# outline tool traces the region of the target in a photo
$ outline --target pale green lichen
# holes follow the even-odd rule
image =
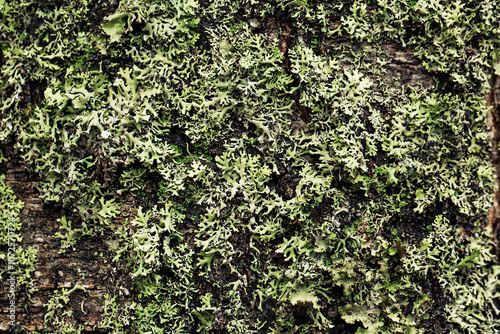
[[[498,266],[489,254],[490,236],[483,227],[495,190],[484,101],[490,73],[499,71],[500,12],[491,1],[324,1],[284,0],[275,2],[249,1],[150,1],[96,2],[0,3],[2,64],[0,142],[14,141],[29,168],[43,177],[38,186],[43,201],[63,205],[68,215],[60,219],[61,251],[70,252],[82,234],[97,234],[113,227],[125,206],[115,196],[128,197],[138,214],[113,232],[114,264],[133,278],[132,291],[118,282],[113,295],[106,296],[100,329],[117,333],[130,332],[326,333],[334,330],[361,333],[495,333],[498,329]],[[396,74],[394,61],[401,61],[401,54],[413,56],[410,70],[422,74],[416,80],[429,80],[423,88],[407,74]],[[74,318],[51,305],[62,332],[80,330],[76,324],[62,324]],[[26,86],[43,83],[43,99],[26,102]],[[55,296],[48,305],[65,303],[66,294]],[[98,7],[106,14],[97,20]]]
[[[69,303],[72,293],[79,291],[86,293],[86,289],[82,286],[77,284],[71,289],[63,289],[59,292],[55,292],[44,306],[48,309],[44,317],[44,330],[57,330],[57,332],[66,333],[74,333],[78,334],[83,332],[84,327],[83,324],[77,324],[73,317],[73,310],[64,310],[66,305]],[[84,314],[83,304],[82,302],[81,311]]]
[[[0,246],[2,250],[0,254],[0,276],[6,279],[15,279],[16,294],[23,288],[30,294],[36,291],[33,284],[32,275],[35,266],[37,251],[31,246],[27,247],[23,247],[22,224],[20,217],[20,213],[24,206],[23,202],[18,200],[11,187],[7,184],[5,175],[0,175]]]

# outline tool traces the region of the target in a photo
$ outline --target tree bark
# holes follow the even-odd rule
[[[15,149],[13,140],[0,146],[8,162],[0,164],[0,175],[5,173],[7,183],[24,205],[20,215],[23,241],[19,246],[26,248],[32,246],[37,252],[37,260],[33,274],[34,292],[29,296],[26,291],[18,291],[16,298],[16,321],[30,331],[43,331],[48,301],[56,294],[79,285],[86,290],[72,293],[65,309],[72,311],[71,319],[87,333],[102,331],[98,329],[104,311],[103,306],[106,299],[120,292],[121,302],[139,300],[138,293],[134,291],[134,282],[127,269],[111,261],[114,255],[111,242],[113,232],[127,220],[132,221],[137,215],[139,199],[129,195],[114,195],[122,203],[120,214],[112,220],[111,228],[98,235],[85,236],[73,247],[60,254],[61,241],[54,237],[60,226],[57,220],[65,216],[71,217],[71,208],[63,208],[54,204],[44,204],[36,187],[43,177],[27,170],[19,151]],[[435,76],[424,68],[422,61],[415,56],[415,48],[403,47],[397,42],[386,42],[381,45],[374,43],[352,41],[346,37],[327,41],[331,44],[346,44],[355,51],[364,49],[368,51],[363,63],[375,66],[380,53],[385,52],[390,62],[386,67],[386,72],[381,77],[394,83],[388,92],[375,84],[371,88],[371,95],[378,101],[382,102],[387,93],[400,90],[402,86],[418,90],[435,86]],[[278,41],[280,51],[283,55],[283,68],[291,75],[289,52],[299,38],[288,16],[288,20],[275,18],[258,24],[271,44]],[[485,97],[485,103],[490,107],[489,118],[493,146],[491,156],[496,175],[496,184],[500,189],[500,156],[497,151],[500,138],[500,78],[491,72],[491,94]],[[293,134],[308,133],[314,120],[308,107],[302,105],[298,93],[290,96],[294,103],[294,112],[288,128]],[[500,191],[496,191],[490,212],[489,225],[493,232],[496,257],[500,259]],[[3,279],[0,297],[0,333],[9,331],[7,304],[9,305],[9,284]],[[195,276],[195,285],[199,290],[199,296],[214,290],[202,276]],[[337,330],[352,333],[359,327],[359,322],[349,325],[336,314]],[[194,250],[194,230],[189,224],[183,231],[186,243]],[[296,192],[292,182],[284,182],[283,198],[293,198]],[[298,318],[313,306],[300,301],[295,312]],[[351,66],[346,58],[340,61],[341,72],[350,70]],[[213,328],[213,333],[223,333],[225,320],[215,316],[214,323],[221,321],[220,332]],[[432,319],[421,322],[427,333],[431,332]],[[258,293],[254,285],[245,292],[249,297]],[[429,274],[429,284],[437,290],[436,278]],[[318,206],[310,215],[322,216],[322,209]],[[95,9],[95,15],[102,23],[105,15]],[[211,42],[202,35],[198,45]],[[405,249],[398,249],[399,258],[405,257]],[[32,99],[36,103],[41,104],[44,98]],[[156,186],[148,192],[153,193],[157,191]],[[293,230],[293,218],[288,229]],[[446,332],[444,328],[439,326],[439,332]],[[319,163],[318,157],[311,157],[314,161]],[[149,203],[150,208],[158,203]],[[291,334],[298,327],[292,327]],[[249,262],[246,267],[251,272]],[[253,311],[257,312],[254,304]]]

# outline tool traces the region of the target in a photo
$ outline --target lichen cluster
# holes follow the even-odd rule
[[[107,296],[98,329],[118,333],[498,333],[500,269],[491,253],[490,231],[484,228],[495,188],[484,100],[491,72],[500,75],[500,12],[494,1],[393,0],[351,1],[236,1],[154,0],[48,1],[0,1],[1,90],[0,142],[14,143],[29,168],[43,177],[38,186],[43,201],[64,207],[68,215],[60,218],[61,230],[54,236],[61,240],[61,252],[71,252],[82,235],[108,235],[114,254],[109,260],[133,277],[133,291],[117,284],[114,294]],[[65,311],[70,293],[63,290],[47,303],[46,331],[78,332],[83,329],[77,316]],[[118,228],[114,219],[122,213],[125,198],[130,198],[138,213]]]
[[[2,252],[0,254],[0,276],[3,282],[10,280],[15,284],[9,283],[8,295],[14,296],[17,291],[11,290],[10,285],[17,286],[23,286],[27,293],[32,293],[36,290],[32,278],[37,252],[33,247],[22,247],[21,243],[23,239],[22,232],[22,225],[19,215],[25,204],[21,201],[17,200],[12,188],[6,184],[5,175],[0,175],[0,248]]]

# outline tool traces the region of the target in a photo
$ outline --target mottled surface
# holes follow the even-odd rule
[[[23,283],[17,298],[19,324],[27,330],[43,332],[208,333],[497,333],[499,269],[491,252],[498,237],[498,140],[499,106],[500,12],[488,1],[279,1],[96,1],[89,3],[68,0],[0,3],[0,79],[0,173],[25,207],[19,212],[22,255],[31,256],[29,246],[37,251],[21,265]],[[9,304],[5,280],[0,298],[1,306]],[[0,330],[6,330],[6,308],[2,308]],[[2,205],[15,205],[7,195]]]

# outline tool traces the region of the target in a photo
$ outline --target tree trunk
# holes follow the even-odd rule
[[[426,8],[425,2],[344,1],[340,2],[265,1],[209,3],[113,1],[80,4],[36,1],[25,6],[4,3],[0,36],[2,49],[0,149],[6,161],[0,163],[0,173],[24,206],[19,214],[22,240],[17,247],[37,250],[29,282],[16,287],[15,320],[19,330],[43,332],[139,332],[192,333],[368,333],[408,331],[414,333],[493,333],[500,328],[493,318],[498,316],[499,203],[500,79],[496,68],[500,14],[485,1]],[[11,303],[8,262],[3,260],[0,332],[11,329],[8,307]],[[478,14],[464,24],[459,10]],[[61,228],[67,220],[72,222],[70,229]]]

